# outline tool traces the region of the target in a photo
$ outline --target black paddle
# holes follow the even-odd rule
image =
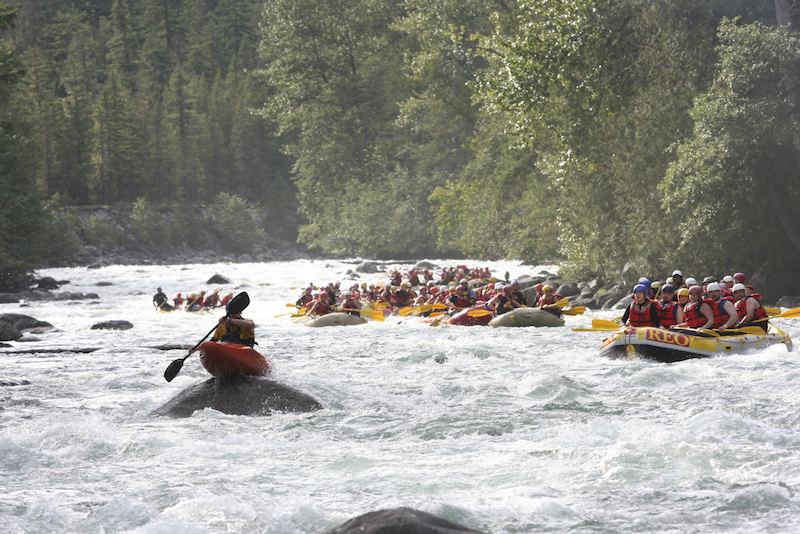
[[[167,382],[171,382],[181,370],[185,360],[216,330],[218,325],[215,325],[189,352],[186,357],[174,360],[166,369],[164,373],[164,377]],[[249,296],[246,291],[237,295],[227,304],[226,311],[226,316],[229,317],[240,313],[249,305],[250,301]]]

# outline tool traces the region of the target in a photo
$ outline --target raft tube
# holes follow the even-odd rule
[[[552,313],[536,308],[518,308],[514,310],[498,316],[491,320],[488,324],[493,327],[556,327],[563,326],[565,323],[563,319]]]
[[[451,316],[448,320],[448,324],[452,325],[469,326],[484,326],[490,323],[494,315],[490,314],[478,317],[472,317],[468,315],[468,312],[474,310],[483,310],[487,308],[481,306],[477,306],[470,308],[466,308]]]
[[[367,320],[362,317],[341,312],[336,312],[312,318],[305,322],[305,326],[314,327],[343,326],[366,324]]]
[[[262,375],[268,372],[269,366],[266,358],[250,346],[224,342],[206,341],[199,346],[201,362],[205,369],[213,376],[217,377],[243,375]]]
[[[651,327],[629,328],[620,330],[604,341],[601,350],[601,356],[612,358],[644,358],[666,363],[682,361],[689,359],[711,357],[732,354],[741,354],[753,350],[760,350],[775,344],[785,344],[789,351],[792,347],[792,340],[786,333],[773,325],[766,334],[754,334],[722,335],[718,337],[711,335],[706,336],[697,334],[693,331],[681,330],[668,330]]]

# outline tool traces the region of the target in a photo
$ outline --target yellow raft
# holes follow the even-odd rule
[[[775,344],[784,343],[789,351],[793,348],[790,336],[774,325],[770,325],[768,332],[763,334],[745,333],[718,334],[712,331],[684,330],[669,330],[651,327],[630,328],[620,329],[604,341],[601,350],[601,356],[613,358],[633,358],[640,357],[668,363],[695,358],[702,358],[733,354],[739,354],[754,350],[760,350]]]

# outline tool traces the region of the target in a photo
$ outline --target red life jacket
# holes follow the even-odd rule
[[[457,295],[456,296],[456,300],[453,302],[455,306],[461,308],[465,308],[470,307],[471,303],[469,298],[467,296]]]
[[[689,328],[699,328],[704,326],[707,321],[704,315],[700,311],[700,306],[702,302],[688,302],[684,308],[684,318]]]
[[[674,302],[667,302],[659,301],[657,307],[658,313],[661,325],[664,328],[669,328],[677,323],[677,304]]]
[[[712,328],[718,328],[724,325],[728,321],[730,317],[724,310],[724,302],[729,299],[723,298],[717,302],[709,298],[704,300],[711,308],[713,316],[713,323]]]
[[[325,315],[330,313],[331,309],[329,304],[320,300],[318,302],[314,312],[317,315]]]
[[[559,294],[554,294],[550,296],[542,295],[537,302],[537,306],[541,307],[542,306],[546,306],[554,304],[563,298]]]
[[[644,309],[641,308],[635,301],[630,304],[629,311],[629,322],[632,327],[651,327],[655,325],[654,319],[651,314],[651,310],[653,302],[651,300],[647,299],[644,304]]]
[[[736,302],[735,307],[738,315],[741,320],[747,316],[747,308],[746,303],[749,298],[756,298],[751,295],[744,298]],[[754,322],[768,317],[766,312],[759,302],[759,306],[756,310],[754,316],[752,320]],[[757,303],[758,301],[757,297],[756,299]]]

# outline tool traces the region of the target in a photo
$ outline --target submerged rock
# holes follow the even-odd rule
[[[114,284],[112,282],[104,281],[100,281],[95,284],[98,287],[106,287],[111,286]]]
[[[230,284],[231,280],[226,277],[222,275],[217,273],[207,280],[206,284]]]
[[[128,330],[133,328],[133,324],[127,321],[123,320],[112,320],[96,323],[90,328],[93,330]]]
[[[60,301],[71,300],[82,300],[99,299],[99,295],[95,293],[87,293],[65,292],[61,292],[54,295],[54,300]]]
[[[327,531],[323,534],[440,534],[475,533],[480,534],[480,532],[452,522],[429,513],[405,507],[370,512],[354,518],[335,528]]]
[[[154,411],[152,415],[161,415],[175,417],[188,417],[198,410],[209,408],[231,415],[270,415],[272,411],[305,412],[318,410],[323,407],[312,397],[295,389],[267,378],[246,376],[218,380],[213,378],[186,388],[172,399]]]
[[[10,387],[26,385],[30,385],[32,383],[28,380],[22,379],[0,379],[0,387]]]
[[[48,322],[42,321],[30,316],[22,314],[7,313],[5,314],[0,314],[0,321],[11,323],[21,331],[25,330],[53,328],[53,325]]]

